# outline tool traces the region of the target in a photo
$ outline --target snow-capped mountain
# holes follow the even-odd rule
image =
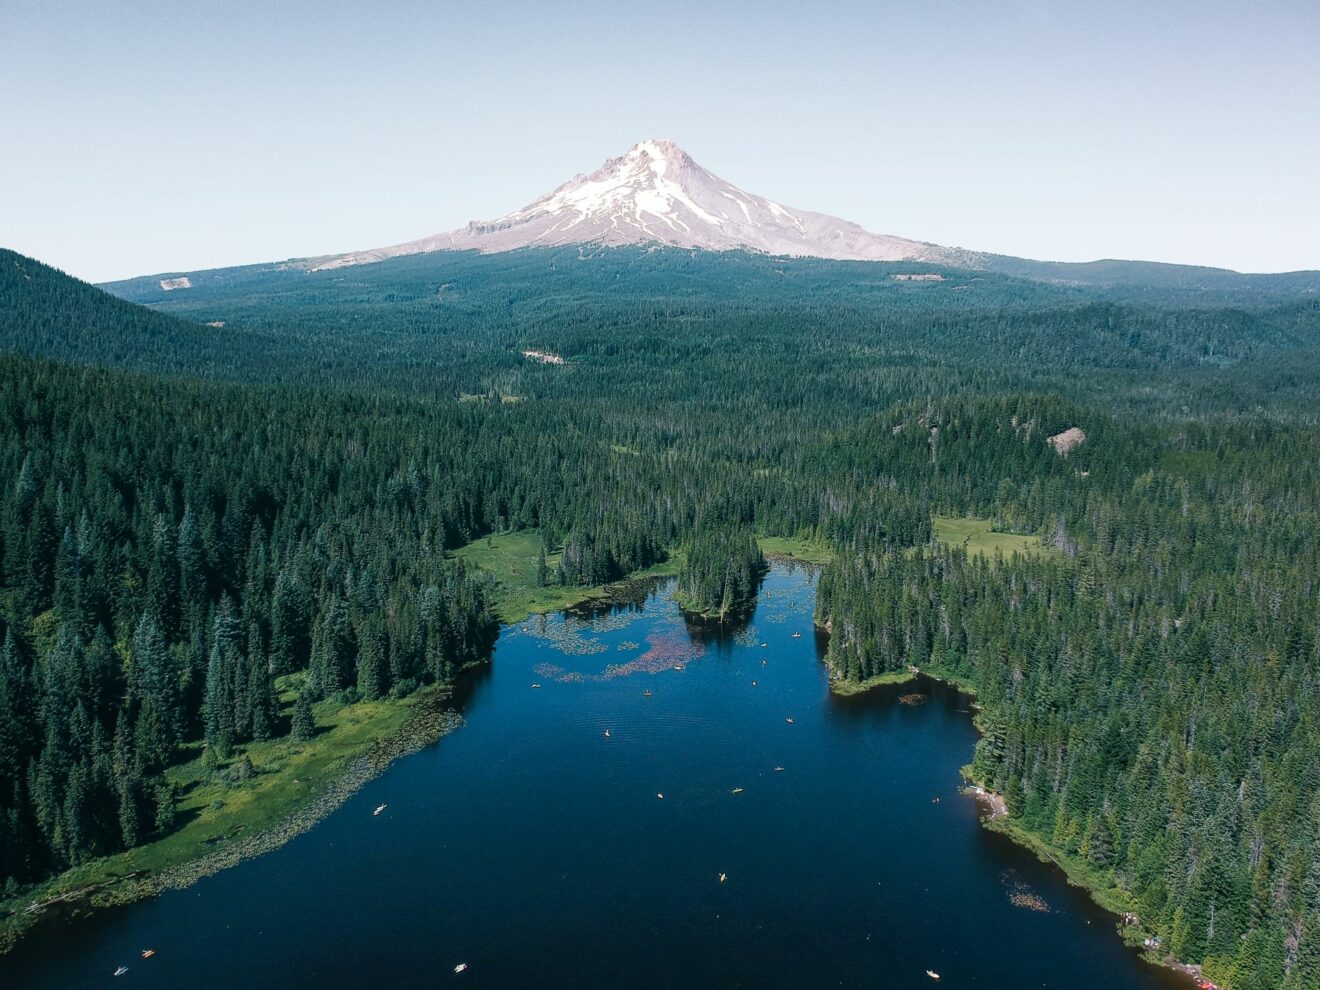
[[[973,265],[976,257],[970,252],[869,232],[853,223],[832,216],[786,207],[763,197],[747,193],[698,165],[686,152],[669,140],[646,140],[587,175],[579,175],[524,208],[492,220],[472,222],[465,228],[402,244],[319,259],[314,271],[374,262],[400,256],[446,250],[506,251],[525,247],[582,244],[613,246],[654,243],[710,250],[744,249],[769,254],[847,260],[897,261],[908,260]]]

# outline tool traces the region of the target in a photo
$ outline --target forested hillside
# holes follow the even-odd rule
[[[173,826],[173,798],[161,776],[186,740],[203,736],[216,757],[225,758],[235,743],[299,730],[279,719],[272,681],[282,674],[308,669],[308,701],[348,691],[369,699],[451,677],[463,664],[486,656],[496,627],[479,586],[442,555],[447,542],[460,539],[473,510],[448,453],[461,447],[464,423],[435,424],[432,431],[400,430],[387,408],[270,397],[232,388],[159,382],[4,357],[0,362],[0,476],[3,480],[3,643],[0,664],[0,868],[10,886],[144,840]]]
[[[984,707],[972,774],[1005,797],[1014,826],[1081,862],[1140,915],[1140,931],[1234,989],[1320,987],[1319,536],[1320,303],[1304,296],[1225,297],[1193,309],[1174,293],[1135,303],[1089,289],[943,269],[944,281],[896,281],[915,267],[626,250],[414,257],[332,273],[273,266],[190,274],[192,288],[163,291],[155,278],[114,287],[160,312],[147,312],[8,252],[0,260],[0,440],[3,653],[0,658],[0,863],[10,889],[172,827],[163,771],[186,739],[220,755],[249,739],[296,730],[271,704],[272,683],[294,671],[312,698],[404,694],[486,654],[495,628],[485,587],[447,552],[485,534],[534,529],[559,556],[542,580],[585,586],[624,576],[685,548],[679,591],[698,610],[731,610],[754,596],[762,565],[754,535],[812,538],[834,549],[818,591],[835,676],[854,681],[914,665],[970,682]],[[1033,556],[990,560],[933,540],[934,516],[976,517],[1043,541]],[[1076,427],[1085,437],[1069,450],[1049,440]]]
[[[1177,293],[1147,292],[1140,307],[1102,288],[1050,286],[1005,275],[917,265],[773,259],[758,255],[621,248],[582,255],[576,250],[529,250],[496,255],[448,252],[314,274],[292,264],[189,273],[192,288],[164,291],[155,276],[108,286],[123,297],[200,323],[223,322],[233,377],[410,391],[422,395],[498,394],[550,399],[569,395],[612,416],[626,407],[684,397],[741,403],[758,412],[792,405],[813,416],[825,412],[821,389],[873,410],[916,396],[989,389],[1061,389],[1152,413],[1242,411],[1288,406],[1293,413],[1315,397],[1310,382],[1293,380],[1290,361],[1264,372],[1269,361],[1320,346],[1320,300],[1305,290],[1231,302],[1220,295],[1189,309]],[[572,368],[528,367],[522,348],[543,349],[571,358]],[[894,276],[932,271],[945,277],[939,282],[900,281]],[[102,343],[88,341],[96,361],[111,361]],[[271,347],[294,351],[271,359]]]

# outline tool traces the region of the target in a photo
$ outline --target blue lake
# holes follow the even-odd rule
[[[814,574],[776,564],[745,627],[689,627],[661,584],[627,604],[536,619],[502,632],[492,665],[467,675],[454,696],[467,724],[434,747],[399,761],[325,821],[279,850],[157,899],[41,929],[0,962],[0,986],[69,988],[510,987],[934,987],[928,969],[942,974],[938,986],[1022,990],[1039,987],[1190,988],[1191,981],[1147,965],[1120,943],[1112,921],[1053,868],[979,825],[977,804],[958,790],[976,738],[966,697],[928,679],[851,698],[831,697],[813,624]]]

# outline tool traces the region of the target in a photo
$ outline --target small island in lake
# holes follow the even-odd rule
[[[754,603],[761,580],[767,569],[766,560],[754,535],[749,529],[707,529],[696,532],[684,546],[683,557],[674,597],[685,612],[723,621],[729,615],[747,610]]]

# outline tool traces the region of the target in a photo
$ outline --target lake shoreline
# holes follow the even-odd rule
[[[962,790],[978,804],[981,827],[1005,836],[1018,846],[1034,854],[1037,859],[1058,869],[1070,885],[1084,890],[1092,902],[1117,918],[1114,929],[1126,946],[1139,949],[1151,934],[1143,929],[1127,893],[1119,888],[1102,886],[1079,859],[1066,851],[1055,847],[1017,822],[1009,815],[1005,798],[972,777],[970,764],[962,769],[969,786]],[[967,681],[946,672],[910,668],[905,679],[891,680],[886,683],[904,683],[920,676],[950,684],[961,694],[975,699],[976,691]],[[1201,966],[1169,956],[1157,956],[1147,946],[1138,956],[1150,964],[1201,980]],[[844,694],[858,694],[879,684],[869,684]]]
[[[393,733],[372,743],[365,752],[350,757],[347,765],[288,815],[248,836],[216,836],[220,848],[206,848],[157,870],[136,867],[116,873],[108,865],[150,846],[140,846],[65,871],[37,884],[37,889],[0,903],[0,929],[0,956],[6,955],[32,929],[59,916],[78,917],[101,908],[124,905],[183,888],[254,857],[273,851],[318,824],[397,759],[431,745],[463,724],[460,714],[441,705],[451,697],[451,687],[440,685],[400,700],[383,699],[393,712],[405,706],[420,706]],[[671,558],[606,585],[555,588],[556,600],[527,607],[515,621],[501,621],[501,633],[533,615],[561,611],[617,600],[641,585],[675,576],[678,561]],[[92,881],[64,889],[76,872],[96,872],[99,863],[105,866]],[[33,899],[34,892],[47,895]]]
[[[304,804],[276,823],[249,836],[222,840],[222,845],[156,871],[140,870],[61,893],[13,910],[0,931],[0,957],[8,953],[30,930],[59,916],[77,918],[106,907],[124,905],[190,886],[203,879],[278,848],[307,831],[341,807],[369,782],[384,773],[396,760],[426,748],[463,725],[463,717],[447,704],[451,693],[439,690],[420,700],[417,708],[394,733],[373,743],[367,751],[350,760],[348,765]],[[47,882],[55,887],[66,874],[61,874]]]
[[[1085,891],[1092,902],[1117,918],[1115,929],[1124,944],[1141,950],[1150,933],[1142,928],[1128,895],[1119,888],[1103,886],[1082,861],[1068,852],[1054,847],[1010,817],[1005,798],[971,776],[969,763],[962,772],[969,785],[962,791],[975,800],[981,812],[979,818],[982,828],[1004,835],[1016,845],[1032,853],[1042,862],[1051,864],[1061,872],[1069,884]],[[828,680],[830,694],[839,697],[855,697],[886,686],[902,685],[924,678],[950,685],[962,695],[974,699],[977,693],[973,685],[965,679],[946,671],[910,666],[904,670],[888,672],[859,682],[851,682],[835,677],[831,667]],[[1146,947],[1138,955],[1150,964],[1201,980],[1201,966],[1168,956],[1160,957]]]
[[[1138,917],[1125,891],[1114,887],[1105,887],[1091,877],[1085,863],[1075,856],[1050,844],[1009,817],[1002,796],[975,785],[984,794],[974,796],[986,811],[981,817],[982,827],[1005,836],[1016,845],[1033,853],[1041,862],[1050,864],[1060,871],[1070,885],[1084,890],[1093,903],[1116,917],[1115,930],[1125,944],[1140,951],[1139,956],[1146,962],[1199,980],[1203,978],[1201,965],[1180,960],[1172,956],[1159,956],[1143,944],[1152,934],[1141,927]]]
[[[421,725],[423,731],[408,739],[416,721],[426,714],[420,710],[410,714],[409,723],[387,739],[382,739],[378,748],[368,756],[340,768],[340,776],[304,811],[305,817],[291,816],[276,827],[257,832],[246,839],[236,838],[226,842],[225,848],[212,850],[206,855],[151,876],[129,876],[121,878],[113,887],[91,891],[75,905],[54,907],[39,920],[34,919],[31,943],[23,942],[39,953],[44,942],[62,944],[66,937],[65,932],[73,933],[82,930],[79,926],[99,908],[125,905],[135,901],[148,900],[162,893],[186,888],[200,880],[284,845],[291,839],[315,826],[338,809],[367,782],[390,766],[394,760],[420,749],[464,724],[459,711],[468,708],[472,690],[481,685],[491,676],[489,661],[473,665],[468,675],[458,681],[451,691],[432,688],[424,692],[427,709],[444,719],[433,725]],[[955,720],[962,725],[956,748],[941,765],[940,778],[947,780],[950,772],[956,777],[967,746],[975,742],[976,733],[965,732],[968,725],[963,719],[968,709],[975,707],[958,701],[960,696],[972,693],[965,684],[943,672],[910,668],[896,673],[890,684],[906,681],[918,682],[913,690],[941,699],[945,703],[929,707],[938,708],[951,726],[955,722],[954,710],[964,713]],[[665,592],[665,585],[653,578],[648,580],[622,582],[614,587],[614,595],[587,595],[579,605],[577,621],[592,621],[605,618],[605,607],[612,604],[626,608],[629,601],[635,602],[638,594],[648,595],[647,604],[662,602],[665,615],[658,615],[652,620],[667,629],[676,626],[680,635],[683,628],[681,609],[677,611],[678,623],[666,617],[678,606]],[[372,805],[383,798],[368,800],[363,796],[354,806],[353,814],[339,815],[334,824],[323,827],[348,831],[352,835],[377,835],[369,817]],[[887,702],[910,698],[901,690],[882,691],[861,708],[854,705],[826,706],[833,714],[854,718],[866,711],[875,714],[873,702],[880,702],[883,710]],[[978,815],[974,821],[962,815],[957,816],[973,833],[980,828],[1001,832],[996,826],[1004,815],[1004,806],[1001,799],[997,804],[998,812],[992,807],[988,815]],[[802,646],[794,649],[793,655],[811,667],[820,658],[821,638],[826,629],[816,625],[815,654],[810,651],[810,639],[804,636]],[[489,737],[491,733],[490,721],[474,718],[472,728],[457,745],[465,752],[472,732]],[[817,670],[814,675],[805,679],[803,690],[809,692],[798,696],[799,705],[807,697],[822,698]],[[1014,841],[1001,847],[1001,855],[1010,850],[1033,847],[1024,837],[1008,833],[1008,837]],[[747,669],[755,675],[755,643],[740,641],[739,645],[751,658]],[[323,852],[307,853],[305,843],[301,853],[285,853],[296,857],[302,855],[312,869]],[[395,711],[418,700],[416,695],[409,698],[386,702]],[[169,940],[153,925],[153,941],[144,941],[140,944],[163,944]],[[1031,858],[1018,855],[1013,861],[1018,869],[1030,869]],[[533,707],[538,709],[548,697],[539,692],[533,692],[525,697],[534,698]],[[250,891],[250,885],[238,880],[224,882],[223,886]],[[1037,857],[1046,867],[1063,865],[1057,861],[1038,853]],[[627,739],[627,726],[615,725],[615,738]],[[1095,913],[1097,933],[1104,936],[1103,914]],[[1065,869],[1063,878],[1054,875],[1053,883],[1065,878],[1073,886],[1085,886],[1075,882]],[[1187,974],[1188,969],[1167,963],[1160,968]],[[770,623],[784,622],[782,610],[778,616],[772,612],[765,620]],[[1111,944],[1110,952],[1128,954],[1123,944]],[[724,671],[726,682],[739,688],[746,684],[729,678],[728,671]],[[982,792],[980,803],[995,802],[995,796]],[[523,698],[521,678],[515,678],[519,682],[512,693]],[[606,622],[606,630],[613,634],[622,633],[620,629]],[[1093,900],[1104,910],[1110,909],[1088,892],[1088,901]],[[699,669],[721,670],[723,665],[703,665]],[[153,906],[144,906],[133,910],[148,912],[159,910]],[[918,767],[918,776],[929,776],[929,770]],[[115,924],[113,919],[121,912],[108,912],[110,924]],[[1150,956],[1143,954],[1140,961],[1157,962]],[[963,794],[973,794],[972,787],[962,788]],[[780,592],[766,597],[770,601],[776,601]],[[452,766],[456,761],[447,759],[438,761]],[[529,661],[536,658],[533,654],[521,659]],[[665,798],[673,797],[666,786]],[[402,798],[390,797],[391,805]],[[568,609],[570,615],[562,621],[570,622],[572,609]],[[1137,956],[1131,954],[1132,963],[1137,963]],[[1124,938],[1124,942],[1131,946],[1131,938]],[[318,848],[316,840],[312,840],[314,850]],[[1045,882],[1043,875],[1038,874],[1038,880]],[[805,722],[799,713],[798,723]],[[423,766],[432,761],[420,761]],[[1122,931],[1123,935],[1130,935],[1130,931]],[[948,692],[951,686],[957,693]],[[605,743],[608,748],[617,744]],[[518,637],[514,645],[523,641]],[[802,668],[798,666],[799,680]],[[470,950],[469,955],[475,954],[476,950]],[[800,568],[809,572],[813,568]],[[300,894],[295,893],[293,903]],[[515,654],[512,663],[520,656]],[[789,572],[799,568],[789,567]],[[789,612],[790,617],[799,613]],[[404,778],[410,775],[404,770]],[[209,892],[212,887],[202,888]],[[250,892],[241,896],[251,896]]]
[[[100,909],[126,905],[185,887],[285,845],[323,821],[397,760],[426,748],[462,726],[464,717],[449,705],[451,689],[438,688],[423,698],[406,699],[419,706],[394,733],[375,742],[368,751],[356,757],[306,803],[280,821],[249,836],[222,839],[222,845],[154,872],[140,870],[65,892],[12,911],[0,933],[0,957],[8,953],[29,932],[43,924],[84,917]],[[1119,889],[1103,890],[1068,852],[1056,849],[1009,817],[1004,799],[973,779],[968,765],[963,771],[969,785],[962,792],[977,801],[980,826],[1008,837],[1016,845],[1061,871],[1069,884],[1085,890],[1091,902],[1117,917],[1115,930],[1126,945],[1139,949],[1144,932],[1137,923],[1124,923],[1132,909]],[[946,671],[909,667],[854,683],[828,676],[828,693],[840,697],[855,697],[883,687],[901,685],[924,679],[948,684],[963,695],[974,698],[977,693],[970,683]],[[618,601],[635,594],[639,585],[651,585],[672,577],[666,562],[607,585],[560,590],[568,593],[552,611],[564,611]],[[1158,957],[1148,950],[1139,954],[1145,962],[1200,979],[1200,967],[1169,957]],[[774,562],[809,567],[819,566],[819,562],[785,553],[774,553]],[[518,624],[504,623],[501,632]]]
[[[912,671],[902,670],[873,676],[862,681],[851,681],[833,676],[832,670],[828,681],[830,694],[840,697],[852,697],[868,693],[877,688],[905,684],[915,680],[918,675]]]

